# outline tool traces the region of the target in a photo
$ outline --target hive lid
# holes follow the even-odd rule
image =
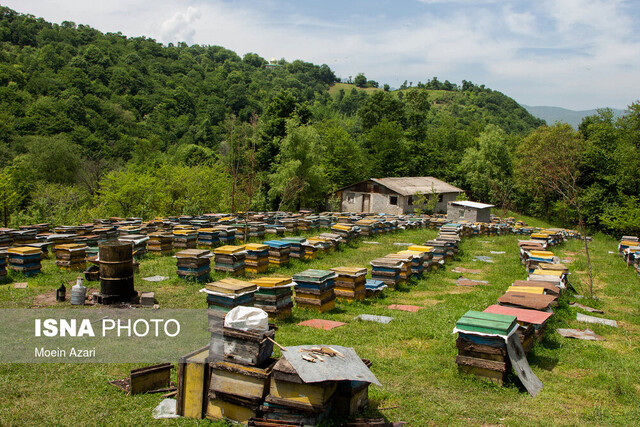
[[[244,248],[249,251],[264,251],[269,249],[269,246],[265,244],[250,243],[244,245]]]
[[[475,332],[479,332],[487,334],[503,335],[507,335],[513,328],[517,324],[517,320],[516,316],[510,315],[487,313],[470,310],[461,317],[456,324],[457,329],[464,331]]]
[[[214,254],[233,254],[238,253],[244,251],[244,247],[242,246],[225,245],[214,249]]]
[[[210,251],[206,250],[194,249],[187,249],[179,252],[174,255],[178,258],[200,258],[204,257],[209,254],[210,254]]]
[[[358,277],[367,274],[367,268],[353,267],[333,267],[335,268],[331,268],[331,270],[339,275],[346,276],[354,276]]]
[[[248,292],[255,291],[258,287],[253,283],[244,281],[232,278],[225,278],[218,281],[211,283],[207,283],[204,287],[208,290],[221,293],[232,294],[240,294]]]
[[[280,277],[262,277],[255,279],[251,280],[251,282],[259,287],[275,287],[284,286],[292,283],[292,278]]]
[[[308,269],[293,276],[293,281],[314,282],[323,282],[330,279],[335,277],[335,272],[328,270]]]
[[[8,249],[7,252],[8,254],[23,255],[32,255],[41,254],[41,250],[37,248],[31,247],[23,246],[21,247],[13,247]]]
[[[408,250],[422,252],[431,252],[433,251],[433,247],[429,246],[421,245],[412,245],[408,247]]]

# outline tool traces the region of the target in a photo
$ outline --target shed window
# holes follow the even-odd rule
[[[410,197],[409,195],[408,200],[407,202],[409,206],[412,206],[413,204],[413,199],[411,195]]]
[[[390,196],[390,204],[393,205],[398,205],[398,196]]]
[[[465,210],[464,209],[460,209],[459,213],[459,217],[462,218],[464,218],[465,214]]]
[[[355,194],[351,192],[350,192],[346,194],[347,198],[347,202],[350,203],[354,203],[355,199]]]

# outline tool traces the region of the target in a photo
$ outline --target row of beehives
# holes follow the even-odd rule
[[[459,334],[456,344],[458,351],[456,362],[461,372],[466,372],[502,385],[512,367],[512,358],[508,350],[508,337],[515,334],[524,354],[528,353],[535,342],[540,339],[546,328],[547,321],[553,314],[551,307],[555,305],[562,291],[566,288],[568,269],[548,248],[562,242],[566,239],[580,237],[575,231],[558,229],[538,230],[530,235],[530,240],[519,240],[520,260],[527,270],[528,276],[527,280],[516,280],[498,300],[497,304],[489,306],[483,312],[469,311],[456,323],[456,330]],[[537,393],[538,389],[534,385],[532,394]],[[528,389],[531,384],[524,384]]]
[[[633,266],[636,270],[640,278],[640,242],[638,236],[623,236],[619,244],[618,248],[618,252],[624,259],[628,266]]]
[[[332,309],[336,297],[351,300],[364,298],[366,291],[379,291],[389,286],[393,287],[444,263],[456,253],[461,231],[468,232],[469,226],[461,224],[443,224],[438,237],[421,245],[412,245],[406,250],[371,261],[372,279],[366,280],[367,268],[338,267],[327,270],[306,270],[290,278],[276,277],[262,277],[247,282],[230,278],[207,284],[203,290],[207,294],[210,322],[219,322],[224,314],[237,307],[255,306],[265,310],[273,318],[281,319],[289,315],[294,301],[297,307],[317,310],[321,312]],[[221,361],[212,364],[208,386],[211,394],[195,403],[195,412],[186,410],[188,405],[183,402],[186,391],[179,393],[179,407],[183,414],[198,417],[204,415],[210,418],[224,418],[247,423],[255,417],[263,417],[271,422],[278,421],[299,422],[311,425],[333,412],[345,417],[358,413],[368,401],[368,382],[334,381],[318,383],[305,383],[286,360],[264,362],[264,366],[257,364],[250,368],[237,365],[243,360],[234,355],[224,354]],[[197,358],[215,352],[215,347],[238,348],[235,344],[229,346],[228,341],[243,339],[268,344],[267,335],[274,334],[275,330],[253,336],[224,329],[223,333],[213,334],[210,347],[190,356]],[[271,347],[265,353],[254,343],[254,354],[271,354]],[[192,369],[203,369],[192,361]],[[249,382],[251,386],[238,386]],[[242,346],[244,351],[252,346]],[[188,366],[185,358],[182,366]]]

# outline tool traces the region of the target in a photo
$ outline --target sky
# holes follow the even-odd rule
[[[398,88],[405,80],[414,84],[429,81],[433,76],[459,84],[464,79],[504,93],[522,104],[534,106],[554,106],[577,110],[608,107],[624,109],[640,97],[640,0],[398,0],[394,1],[368,0],[339,1],[331,0],[0,0],[3,6],[57,23],[68,21],[91,26],[103,32],[120,32],[129,37],[146,36],[166,44],[181,42],[222,46],[240,54],[254,52],[267,59],[301,60],[330,66],[338,76],[345,79],[363,72],[367,78]]]

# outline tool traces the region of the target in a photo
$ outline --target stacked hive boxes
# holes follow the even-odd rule
[[[203,248],[213,248],[219,245],[220,240],[219,237],[220,232],[213,228],[201,228],[197,230],[197,243],[198,247]]]
[[[181,249],[195,249],[197,246],[197,230],[190,228],[178,228],[173,230],[173,247]]]
[[[399,255],[404,256],[410,256],[412,257],[410,266],[412,275],[418,278],[422,277],[424,269],[424,264],[427,257],[426,252],[408,249],[408,250],[398,252]]]
[[[213,227],[219,233],[218,236],[220,243],[224,245],[228,245],[234,243],[236,238],[236,230],[234,227],[222,225],[220,225]]]
[[[269,246],[265,244],[245,244],[244,247],[246,252],[245,259],[245,271],[254,274],[260,274],[266,272],[269,266]]]
[[[265,235],[265,224],[261,222],[249,222],[249,236],[252,238],[259,239],[263,239]]]
[[[381,294],[383,290],[387,288],[387,285],[383,281],[379,280],[370,279],[366,279],[365,286],[365,297],[370,298]]]
[[[285,227],[281,225],[269,224],[265,226],[265,232],[266,234],[270,234],[278,236],[284,236],[286,229]]]
[[[315,243],[308,241],[310,240],[306,240],[305,242],[301,244],[302,254],[302,258],[305,260],[313,260],[316,256],[318,249],[318,248]]]
[[[433,240],[427,242],[423,245],[432,248],[432,258],[431,269],[436,270],[445,263],[445,257],[447,252],[446,243],[441,241]]]
[[[196,249],[188,249],[176,253],[177,263],[177,273],[180,278],[187,279],[192,279],[198,281],[208,280],[210,272],[210,252],[206,250]]]
[[[367,269],[365,268],[349,267],[336,267],[330,269],[337,274],[335,281],[335,293],[337,298],[349,301],[364,300],[365,296],[365,288]]]
[[[372,279],[381,281],[393,289],[399,284],[401,280],[400,276],[403,265],[402,261],[397,259],[387,258],[377,258],[370,262],[372,269]]]
[[[280,240],[291,244],[290,257],[298,259],[302,259],[304,256],[304,252],[301,245],[305,242],[306,238],[296,237],[286,237]]]
[[[357,236],[357,230],[353,225],[346,223],[340,223],[332,225],[331,230],[335,233],[341,236],[345,242],[349,242]]]
[[[31,247],[22,246],[20,247],[12,247],[7,250],[9,265],[9,269],[22,273],[26,276],[33,276],[40,273],[42,267],[41,264],[41,252],[39,249]]]
[[[511,365],[506,346],[505,337],[513,333],[518,327],[517,318],[513,316],[473,311],[469,311],[457,321],[455,332],[459,334],[456,344],[458,351],[456,362],[461,372],[469,373],[502,385],[511,369]]]
[[[313,246],[320,252],[327,252],[331,250],[333,246],[331,241],[329,239],[319,236],[315,236],[307,239],[307,243]]]
[[[298,230],[298,220],[296,219],[290,218],[292,219],[283,219],[279,221],[279,224],[284,226],[286,230],[287,234],[297,234]]]
[[[389,254],[385,257],[393,260],[397,260],[401,263],[400,278],[400,283],[405,283],[412,278],[412,274],[413,258],[414,258],[412,254],[402,253],[396,253],[394,254]]]
[[[363,219],[354,223],[360,228],[361,232],[360,234],[364,236],[370,236],[379,233],[379,221],[371,219]]]
[[[218,281],[206,284],[204,291],[207,295],[207,300],[211,315],[211,310],[217,311],[225,313],[238,306],[253,306],[255,302],[255,295],[257,288],[255,284],[248,282],[232,278],[225,278]]]
[[[264,417],[271,420],[276,420],[293,423],[291,425],[315,425],[329,414],[331,410],[331,405],[338,385],[337,381],[327,381],[316,383],[305,383],[300,377],[297,372],[285,358],[281,358],[274,366],[270,381],[269,394],[265,399],[265,403],[261,408],[264,413]]]
[[[59,268],[70,271],[84,270],[86,266],[86,246],[83,244],[62,244],[54,247],[56,258],[56,264]]]
[[[290,258],[291,247],[291,243],[285,241],[275,240],[270,240],[262,243],[269,246],[268,252],[268,256],[269,264],[277,267],[289,264]]]
[[[293,287],[291,278],[271,277],[263,277],[250,281],[258,287],[255,298],[256,298],[255,307],[260,308],[268,313],[269,317],[275,319],[286,319],[291,317],[293,304]]]
[[[214,269],[217,271],[226,272],[235,275],[243,275],[245,271],[245,254],[244,247],[240,246],[225,245],[214,249]]]
[[[162,255],[166,255],[171,253],[173,248],[172,244],[173,240],[173,236],[171,234],[167,234],[159,232],[149,234],[148,251],[154,253]]]
[[[334,291],[336,274],[332,271],[309,269],[292,276],[295,283],[295,301],[298,308],[308,308],[320,312],[324,312],[332,310],[335,305],[335,293]]]
[[[7,267],[7,254],[6,250],[0,250],[0,281],[2,281],[6,278],[7,274],[6,265]]]
[[[271,358],[275,333],[275,327],[270,324],[268,330],[245,330],[232,328],[224,325],[224,318],[218,317],[214,322],[210,321],[210,329],[212,333],[209,353],[211,362],[211,377],[206,417],[210,419],[225,419],[246,424],[253,418],[257,416],[269,388],[269,378],[276,361]]]

